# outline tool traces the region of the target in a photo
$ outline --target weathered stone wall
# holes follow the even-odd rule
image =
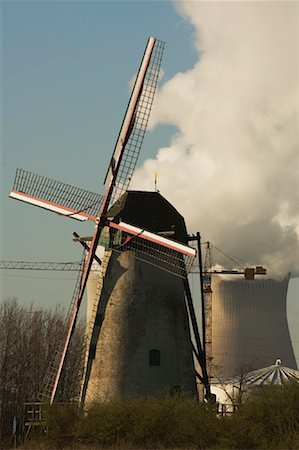
[[[113,252],[109,262],[99,303],[104,311],[104,317],[100,314],[97,320],[102,321],[99,336],[94,337],[97,341],[96,348],[86,392],[86,401],[99,400],[103,401],[130,396],[162,395],[172,390],[174,386],[179,386],[191,395],[197,396],[188,319],[184,299],[184,291],[182,279],[134,258],[128,250],[121,254]],[[160,365],[149,365],[149,352],[154,349],[160,351]],[[92,279],[88,289],[89,301],[94,299],[96,283]]]

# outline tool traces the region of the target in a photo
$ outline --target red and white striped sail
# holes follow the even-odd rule
[[[164,42],[157,40],[150,36],[139,69],[131,96],[123,122],[118,137],[105,179],[106,189],[113,178],[114,182],[114,188],[109,202],[109,206],[113,205],[117,199],[121,197],[127,190],[133,175],[143,142],[154,98],[156,88],[159,76],[164,47]],[[117,176],[113,177],[116,168],[117,166]]]
[[[32,173],[22,169],[18,168],[16,172],[13,188],[10,193],[10,197],[54,212],[58,214],[82,221],[89,220],[95,220],[104,197],[96,193],[79,188],[53,179]]]
[[[134,172],[148,123],[158,79],[164,46],[163,42],[151,37],[148,41],[122,125],[118,137],[105,179],[106,193],[109,192],[109,186],[113,182],[113,190],[110,194],[108,206],[112,205],[128,188]],[[103,196],[86,190],[21,169],[17,169],[13,188],[10,193],[10,197],[54,212],[61,215],[82,221],[89,220],[95,221],[101,207]]]
[[[128,189],[137,161],[143,141],[151,110],[159,74],[164,47],[164,43],[150,36],[145,50],[131,96],[112,156],[105,179],[105,192],[103,196],[53,180],[18,169],[13,189],[10,194],[11,197],[55,212],[59,214],[81,220],[89,219],[95,221],[95,229],[79,280],[75,297],[72,301],[71,308],[68,315],[69,321],[66,339],[63,346],[58,351],[54,370],[47,385],[47,395],[53,403],[66,356],[75,325],[89,275],[96,253],[101,233],[104,227],[108,225],[110,229],[110,246],[115,251],[131,251],[133,256],[183,278],[187,285],[187,274],[197,253],[194,249],[186,245],[171,240],[146,230],[122,222],[118,224],[107,220],[107,213],[109,209]]]
[[[81,286],[78,295],[77,301],[74,307],[74,311],[65,343],[57,375],[50,402],[52,404],[54,400],[62,368],[76,321],[76,319],[82,300],[91,268],[96,252],[101,232],[106,224],[106,217],[109,207],[113,201],[117,200],[127,187],[130,181],[137,159],[143,139],[153,99],[158,76],[155,77],[155,81],[150,90],[150,107],[148,108],[140,104],[140,100],[143,96],[143,90],[148,88],[145,82],[146,76],[151,77],[148,73],[151,63],[153,57],[154,59],[153,65],[157,65],[156,60],[155,49],[160,53],[159,60],[161,63],[162,52],[164,44],[151,37],[148,41],[131,97],[119,135],[105,181],[106,185],[106,191],[104,195],[96,221],[94,233],[84,268],[82,273]],[[138,121],[136,122],[138,112],[140,115],[140,120],[144,115],[146,119],[142,124],[142,132],[137,132],[140,128]],[[132,147],[128,144],[131,138],[137,141]],[[136,132],[136,137],[134,134],[134,129]]]
[[[196,250],[184,244],[169,239],[157,234],[123,222],[117,223],[110,221],[108,225],[111,228],[109,248],[119,252],[131,250],[132,256],[164,270],[182,278],[186,277],[192,266],[196,255]]]

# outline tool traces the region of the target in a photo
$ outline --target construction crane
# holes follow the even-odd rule
[[[198,247],[198,265],[194,264],[190,273],[197,274],[201,273],[201,278],[202,316],[203,352],[205,356],[208,376],[211,376],[212,370],[212,275],[240,275],[244,276],[246,280],[254,280],[255,275],[266,275],[267,271],[263,266],[249,267],[244,267],[233,258],[226,254],[208,241],[201,244],[206,247],[205,251],[204,262],[201,258],[200,245]],[[0,261],[0,269],[13,270],[60,271],[72,271],[79,272],[82,268],[82,261],[64,262],[19,261]],[[232,261],[238,268],[217,268],[214,263],[212,249],[215,249],[222,254],[228,259]],[[201,238],[197,236],[190,236],[188,241],[196,241]]]
[[[0,261],[0,269],[7,270],[27,270],[60,271],[77,271],[81,269],[81,261],[65,262],[52,262],[30,261]],[[245,275],[245,279],[254,279],[254,275],[265,275],[267,270],[260,266],[254,268],[236,269],[213,269],[213,274],[238,275]],[[199,273],[199,267],[194,266],[189,273]],[[203,273],[206,278],[211,271],[204,267]]]
[[[202,287],[202,300],[203,304],[202,313],[202,319],[204,323],[203,328],[203,346],[205,353],[208,376],[210,377],[212,373],[212,275],[240,275],[244,276],[246,280],[254,280],[256,275],[266,275],[267,271],[263,266],[250,267],[244,267],[233,258],[226,254],[221,250],[207,241],[208,242],[203,243],[206,247],[205,255],[203,264],[202,275],[203,280]],[[212,252],[213,247],[217,250],[239,267],[240,268],[235,269],[215,268]]]
[[[63,271],[80,271],[82,266],[80,261],[70,262],[52,262],[30,261],[0,261],[0,269],[11,270],[11,269],[18,270],[32,270]]]
[[[25,270],[48,271],[73,271],[77,272],[77,271],[81,270],[81,261],[65,262],[53,262],[31,261],[0,261],[0,269],[7,270]],[[196,266],[194,266],[189,273],[199,273],[199,268]]]

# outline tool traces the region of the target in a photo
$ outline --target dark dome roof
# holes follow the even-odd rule
[[[136,191],[127,191],[110,209],[107,214],[109,218],[113,218],[117,222],[122,221],[145,229],[154,232],[167,232],[169,238],[180,242],[187,243],[187,232],[184,219],[172,205],[158,192]]]

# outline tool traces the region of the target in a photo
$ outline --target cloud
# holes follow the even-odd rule
[[[159,190],[185,216],[190,233],[200,231],[204,237],[225,251],[238,256],[249,264],[267,264],[271,276],[282,275],[289,271],[298,276],[299,272],[299,96],[299,41],[298,36],[299,6],[297,2],[185,2],[174,3],[178,12],[194,26],[194,47],[198,55],[198,61],[189,71],[177,74],[162,86],[157,96],[152,125],[163,124],[175,125],[178,130],[167,147],[159,149],[155,159],[145,161],[134,177],[133,187],[152,189],[152,172],[159,170]]]

